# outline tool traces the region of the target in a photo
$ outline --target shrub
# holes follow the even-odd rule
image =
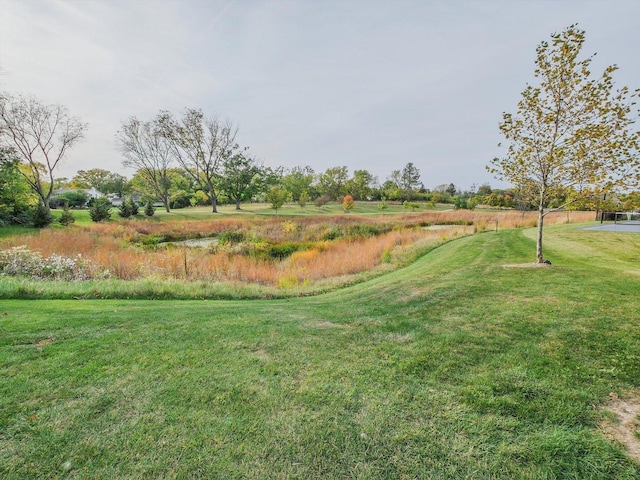
[[[298,252],[303,251],[313,246],[308,243],[285,242],[279,243],[273,243],[262,241],[255,241],[251,242],[245,241],[226,245],[224,249],[219,251],[224,251],[228,254],[234,256],[248,256],[252,258],[265,261],[282,260],[287,258]]]
[[[295,243],[284,242],[277,244],[271,244],[265,249],[260,252],[262,255],[258,255],[264,258],[277,259],[282,259],[286,258],[290,256],[295,252],[306,249],[307,245]]]
[[[43,228],[49,226],[53,221],[53,217],[49,209],[40,201],[34,208],[32,212],[32,219],[33,225],[37,228]]]
[[[290,235],[296,233],[299,227],[296,223],[289,220],[285,220],[282,225],[282,229],[284,233]]]
[[[218,240],[219,244],[235,244],[240,243],[246,240],[246,236],[244,232],[240,231],[224,231],[218,236]]]
[[[112,206],[111,202],[105,197],[101,197],[94,200],[93,204],[89,210],[89,214],[93,222],[101,222],[110,219],[111,215],[110,210]]]
[[[355,224],[346,228],[345,236],[353,238],[358,238],[375,236],[381,234],[385,230],[389,231],[383,227],[371,224]]]
[[[283,289],[294,288],[298,286],[299,284],[299,280],[297,276],[295,275],[288,275],[278,279],[278,286]]]
[[[185,191],[181,191],[171,196],[170,203],[170,208],[175,209],[180,209],[189,207],[193,206],[197,201],[196,199],[192,204],[193,197]]]
[[[53,209],[57,209],[62,207],[70,202],[61,196],[56,196],[58,197],[51,198],[49,204],[50,208]]]
[[[86,206],[90,198],[89,195],[82,191],[73,191],[71,192],[67,192],[56,196],[52,198],[49,203],[50,208],[56,209],[59,208],[63,208],[66,203],[72,208],[82,208]]]
[[[161,243],[169,241],[165,235],[158,234],[154,235],[150,235],[141,239],[139,242],[142,245],[146,247],[157,247]]]
[[[155,210],[155,209],[151,201],[147,201],[144,212],[147,217],[151,217],[154,216]]]
[[[63,205],[63,211],[59,220],[59,223],[65,226],[67,226],[70,224],[75,222],[75,218],[71,212],[68,204]]]
[[[327,241],[335,240],[344,236],[342,229],[335,225],[333,225],[326,229],[320,236],[320,240]]]
[[[413,211],[414,211],[420,208],[420,204],[416,202],[412,202],[404,201],[403,204],[403,208],[406,209],[410,209]]]

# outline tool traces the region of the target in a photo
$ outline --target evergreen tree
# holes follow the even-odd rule
[[[59,220],[59,223],[65,226],[67,226],[70,224],[75,222],[75,218],[72,213],[68,204],[69,203],[65,203],[63,207],[63,211],[61,216]]]
[[[37,228],[43,228],[49,226],[53,221],[53,217],[51,213],[49,208],[46,207],[42,201],[37,204],[32,213],[32,217],[33,225]]]
[[[89,214],[93,222],[99,222],[104,221],[110,219],[111,215],[111,209],[112,205],[110,201],[105,197],[100,197],[95,200],[89,210]]]

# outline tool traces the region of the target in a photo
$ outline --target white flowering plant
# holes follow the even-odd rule
[[[78,281],[89,279],[92,268],[91,262],[83,258],[80,254],[73,258],[63,256],[55,254],[45,257],[40,253],[28,249],[24,246],[19,246],[4,250],[0,250],[0,275],[9,276],[18,276],[39,279],[44,279]]]

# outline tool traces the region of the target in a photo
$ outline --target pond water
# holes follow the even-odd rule
[[[206,237],[204,238],[190,239],[182,241],[167,242],[163,242],[158,244],[159,247],[165,246],[185,246],[191,248],[202,248],[207,249],[218,244],[218,239],[215,237]]]

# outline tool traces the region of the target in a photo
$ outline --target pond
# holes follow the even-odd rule
[[[199,238],[180,241],[164,242],[158,244],[158,247],[175,246],[185,246],[191,248],[200,248],[207,249],[218,244],[218,240],[217,237],[206,237],[202,238]]]

